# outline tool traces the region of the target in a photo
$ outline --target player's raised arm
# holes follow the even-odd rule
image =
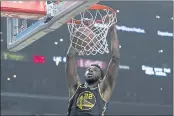
[[[70,46],[67,52],[66,59],[67,59],[66,64],[66,72],[67,80],[69,91],[70,98],[72,96],[79,85],[80,84],[80,80],[78,75],[77,72],[77,65],[75,55],[76,57],[76,52],[72,46],[70,44]]]
[[[106,80],[108,83],[111,89],[113,89],[115,86],[115,80],[118,72],[119,66],[120,55],[119,42],[116,30],[116,27],[114,26],[112,26],[110,30],[111,32],[110,31],[111,37],[111,60],[110,60],[106,74]]]
[[[118,39],[115,25],[114,25],[110,28],[111,40],[111,58],[107,69],[106,74],[104,78],[103,82],[102,82],[100,87],[102,92],[104,95],[103,95],[106,101],[107,99],[107,102],[110,98],[113,90],[115,86],[116,78],[118,72],[119,66],[120,55],[119,46],[119,41]]]

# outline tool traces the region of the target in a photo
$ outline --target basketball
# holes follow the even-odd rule
[[[95,37],[95,33],[93,32],[92,31],[90,28],[86,27],[81,27],[77,29],[74,33],[75,33],[73,38],[72,39],[72,45],[77,51],[86,50],[84,51],[89,51],[94,47],[95,43],[96,41],[97,43],[97,39]]]

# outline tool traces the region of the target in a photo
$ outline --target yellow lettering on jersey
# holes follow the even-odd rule
[[[91,109],[95,106],[96,100],[96,99],[93,93],[89,91],[85,91],[85,92],[80,93],[78,98],[77,99],[77,103],[76,103],[79,108],[79,109],[83,110],[87,110]]]
[[[91,94],[87,94],[89,95],[89,99],[92,99],[93,94],[89,93]]]

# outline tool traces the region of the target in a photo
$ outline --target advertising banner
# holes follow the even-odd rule
[[[1,54],[1,59],[6,60],[10,60],[23,61],[29,61],[29,58],[26,54],[22,53],[14,53],[6,51],[2,51]]]
[[[1,16],[8,17],[22,18],[29,19],[38,19],[46,15],[46,5],[45,1],[36,0],[34,1],[1,1]]]

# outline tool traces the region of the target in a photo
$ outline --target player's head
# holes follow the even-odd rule
[[[86,70],[85,75],[85,80],[88,84],[89,85],[97,84],[101,82],[104,77],[104,72],[99,65],[95,64],[93,64]]]

